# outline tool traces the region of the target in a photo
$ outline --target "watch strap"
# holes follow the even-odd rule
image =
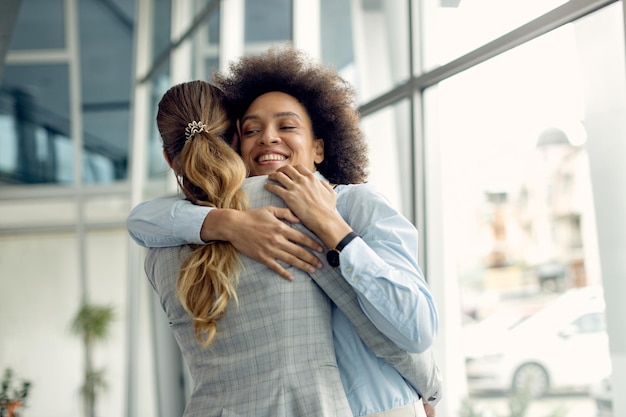
[[[355,233],[356,232],[351,231],[337,244],[335,249],[340,252],[354,239],[359,236]]]
[[[359,236],[352,231],[345,236],[337,245],[334,249],[330,249],[326,254],[327,260],[330,266],[334,267],[338,267],[340,264],[340,260],[339,256],[341,251],[354,239]]]

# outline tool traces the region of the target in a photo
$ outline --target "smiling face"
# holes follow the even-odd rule
[[[251,105],[238,123],[240,138],[240,148],[241,156],[249,171],[249,176],[267,175],[286,165],[302,165],[315,171],[315,164],[321,163],[324,158],[324,144],[323,139],[315,139],[310,118],[304,106],[294,97],[282,92],[271,92],[259,96]]]

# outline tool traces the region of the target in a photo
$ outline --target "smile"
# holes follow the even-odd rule
[[[277,154],[266,154],[262,155],[257,158],[257,162],[262,163],[260,162],[273,161],[282,161],[287,159],[287,157],[283,155]]]

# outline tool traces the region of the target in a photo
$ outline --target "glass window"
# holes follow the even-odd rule
[[[219,65],[220,21],[220,10],[218,6],[208,16],[205,25],[200,27],[194,38],[194,53],[192,57],[197,67],[196,70],[197,78],[208,80],[212,80],[214,72],[219,69]]]
[[[590,314],[583,316],[576,320],[574,324],[580,333],[589,333],[606,332],[606,322],[604,314],[598,313]]]
[[[152,115],[149,120],[153,121],[150,125],[150,135],[148,139],[148,176],[152,179],[164,179],[170,175],[170,169],[163,157],[162,150],[163,150],[162,143],[156,124],[156,115],[158,104],[164,94],[171,86],[169,71],[162,71],[155,76],[152,81],[151,99],[152,103],[151,107]],[[163,68],[170,68],[167,65]]]
[[[20,2],[20,8],[18,18],[11,39],[10,50],[62,49],[65,48],[66,43],[65,36],[65,0],[29,0]]]
[[[88,183],[126,180],[129,142],[129,123],[134,31],[133,2],[126,2],[120,6],[113,2],[81,1],[78,11],[80,58],[81,82],[80,89],[82,114],[76,115],[70,113],[70,100],[69,63],[41,63],[8,65],[4,71],[2,83],[2,105],[0,110],[9,129],[0,132],[1,141],[8,145],[9,153],[3,159],[0,169],[7,180],[20,183],[69,183],[74,180],[73,157],[75,150],[70,139],[75,116],[83,117],[79,124],[83,127],[83,181]],[[30,10],[37,16],[28,19],[42,19],[64,28],[63,14],[56,10],[47,13],[47,7],[54,2],[26,1],[22,3],[22,12]],[[55,38],[38,27],[36,39]],[[12,154],[16,162],[8,161]],[[31,60],[37,61],[36,54]]]
[[[277,42],[281,42],[291,40],[293,31],[292,26],[293,7],[292,0],[266,0],[262,1],[254,0],[245,0],[245,40],[246,44],[252,43]]]
[[[153,44],[152,47],[153,53],[155,58],[159,56],[170,46],[171,40],[171,20],[172,0],[153,0],[154,2],[152,40]]]
[[[371,0],[359,2],[353,2],[346,0],[321,0],[321,24],[322,60],[336,67],[342,75],[356,87],[359,99],[362,103],[372,99],[408,79],[410,74],[409,35],[408,25],[409,19],[408,2],[401,0]]]
[[[413,193],[414,183],[411,179],[416,177],[412,171],[413,151],[411,145],[411,123],[410,104],[408,100],[403,100],[391,107],[385,108],[364,118],[362,124],[369,144],[370,174],[369,181],[381,192],[385,194],[394,207],[402,211],[405,216],[412,219]]]
[[[214,46],[218,46],[220,41],[220,21],[219,8],[215,8],[217,9],[209,15],[207,23],[207,44]]]
[[[423,12],[424,18],[420,20],[423,25],[423,65],[425,69],[431,69],[459,57],[472,50],[567,2],[567,0],[514,0],[505,2],[498,0],[425,0],[423,4]]]
[[[132,90],[132,72],[134,25],[134,18],[132,14],[133,1],[124,3],[131,11],[131,15],[113,2],[81,1],[79,5],[80,57],[84,153],[85,169],[83,178],[85,182],[107,182],[126,179],[129,142],[130,95]]]
[[[590,157],[593,145],[613,132],[622,132],[626,96],[624,92],[623,13],[619,2],[450,78],[425,91],[426,142],[440,146],[443,222],[449,235],[444,258],[453,257],[461,304],[458,312],[464,317],[463,342],[459,344],[458,355],[465,358],[469,399],[466,407],[496,414],[527,393],[537,397],[556,390],[577,393],[581,387],[589,389],[611,371],[606,331],[574,337],[561,332],[584,314],[586,318],[575,324],[586,330],[603,322],[597,315],[605,312],[597,303],[603,298],[596,210],[597,197],[611,191],[601,182],[593,182]],[[516,316],[529,317],[517,326],[485,329],[482,323],[502,311],[515,311]],[[558,405],[539,398],[526,415],[530,417],[542,417],[554,412]],[[594,413],[592,398],[572,396],[563,401],[564,407],[588,410],[585,415]],[[614,104],[614,116],[606,118],[605,102]],[[581,366],[581,356],[594,357],[593,366]]]
[[[73,150],[68,138],[71,130],[70,124],[68,88],[68,66],[64,64],[56,65],[12,65],[5,67],[0,94],[0,116],[7,129],[0,130],[0,141],[3,145],[3,156],[0,160],[1,178],[9,183],[70,183],[73,178],[72,159]]]

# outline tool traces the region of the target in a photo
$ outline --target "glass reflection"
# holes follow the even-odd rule
[[[18,21],[11,36],[11,50],[20,50],[24,51],[31,50],[56,49],[62,49],[66,47],[65,30],[65,0],[29,0],[18,2],[20,5]]]
[[[424,92],[428,142],[438,142],[441,150],[442,187],[444,219],[451,238],[446,250],[454,253],[464,327],[457,354],[465,358],[469,397],[464,412],[482,416],[504,414],[513,401],[523,405],[528,417],[544,417],[560,410],[564,416],[592,415],[596,410],[589,391],[611,372],[594,198],[594,188],[603,184],[592,183],[588,145],[596,140],[599,112],[588,98],[611,91],[610,102],[624,103],[620,88],[622,71],[607,72],[601,81],[589,68],[593,66],[624,68],[622,44],[610,40],[622,39],[621,8],[610,7],[559,29],[449,79]],[[623,114],[615,118],[616,126],[603,128],[618,131]],[[563,394],[556,403],[549,399]]]
[[[73,148],[69,139],[71,130],[70,125],[68,87],[68,66],[62,65],[14,65],[5,67],[0,94],[0,117],[6,129],[0,129],[0,142],[3,147],[2,157],[0,161],[0,177],[3,182],[11,184],[28,183],[71,183],[73,179]]]
[[[422,11],[424,18],[420,21],[423,25],[423,65],[425,69],[431,69],[461,56],[470,51],[567,2],[567,0],[516,0],[504,2],[499,0],[425,0]]]
[[[292,16],[293,0],[265,0],[261,2],[254,0],[245,0],[245,42],[249,44],[255,43],[276,42],[280,42],[287,41],[292,39]]]
[[[394,207],[398,208],[407,218],[414,220],[412,210],[415,182],[411,179],[416,177],[412,172],[413,152],[411,144],[411,123],[410,104],[409,100],[403,100],[391,107],[387,107],[364,118],[362,124],[368,141],[370,162],[370,174],[369,181],[388,198]]]
[[[408,79],[410,73],[409,34],[409,23],[408,2],[401,0],[380,0],[357,2],[345,0],[321,0],[320,5],[322,27],[320,31],[322,38],[322,57],[324,62],[334,65],[348,81],[356,87],[359,101],[363,103],[389,90]]]

